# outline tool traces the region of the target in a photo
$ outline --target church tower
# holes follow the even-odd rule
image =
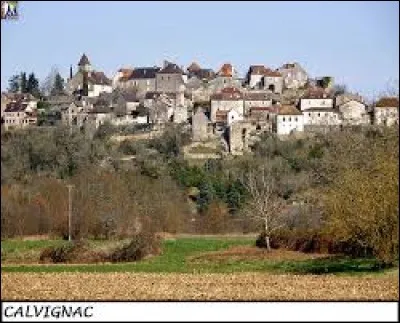
[[[79,71],[84,72],[90,72],[92,68],[89,60],[85,53],[83,54],[78,64],[79,70]]]

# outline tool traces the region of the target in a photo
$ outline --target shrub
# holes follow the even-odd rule
[[[77,242],[69,243],[61,246],[53,247],[49,247],[43,250],[40,256],[40,262],[65,263],[88,263],[99,262],[107,260],[107,256],[104,252],[100,252],[96,251],[90,249],[87,243],[83,241],[79,241]]]
[[[318,230],[281,230],[276,232],[271,236],[270,241],[271,248],[285,248],[290,250],[303,252],[306,253],[320,253],[339,254],[343,254],[358,257],[372,256],[372,249],[363,246],[354,241],[340,241],[331,236],[322,233]],[[261,233],[256,240],[256,246],[262,248],[266,248],[265,239],[265,233]]]
[[[152,233],[141,232],[133,236],[132,240],[126,245],[122,247],[115,250],[110,254],[109,259],[112,262],[124,262],[137,261],[142,259],[151,255],[158,255],[161,251],[161,239],[157,236]]]

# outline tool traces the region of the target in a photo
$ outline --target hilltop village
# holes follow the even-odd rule
[[[226,62],[216,72],[195,62],[186,68],[165,60],[163,66],[120,68],[111,79],[94,67],[87,55],[83,54],[74,73],[72,66],[65,86],[57,94],[38,97],[19,91],[2,93],[1,104],[2,127],[6,130],[36,126],[40,126],[45,115],[49,125],[64,124],[72,129],[84,129],[89,133],[106,123],[117,127],[141,125],[144,132],[156,136],[162,134],[162,130],[168,123],[181,124],[191,129],[192,147],[203,147],[205,152],[219,151],[226,154],[239,155],[247,151],[265,133],[273,133],[282,138],[293,136],[300,137],[309,133],[324,132],[337,128],[372,125],[391,126],[399,122],[399,97],[383,97],[369,106],[360,95],[347,92],[345,87],[335,85],[333,77],[312,78],[298,62],[286,63],[275,69],[260,65],[251,65],[245,76],[241,76],[232,64]],[[46,109],[40,109],[40,100],[46,103]]]

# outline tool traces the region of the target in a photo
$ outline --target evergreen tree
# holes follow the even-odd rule
[[[20,78],[20,89],[21,93],[26,93],[30,92],[28,90],[28,83],[27,79],[26,74],[25,72],[22,72]]]
[[[30,73],[28,79],[26,88],[26,92],[31,94],[36,97],[38,97],[40,96],[39,83],[38,79],[35,77],[34,73]]]
[[[14,75],[9,79],[8,84],[9,82],[8,91],[12,93],[17,93],[19,91],[20,87],[20,75]]]

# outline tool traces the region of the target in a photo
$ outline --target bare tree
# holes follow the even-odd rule
[[[50,71],[49,73],[44,80],[41,85],[41,91],[45,96],[49,96],[53,88],[55,81],[56,75],[60,73],[59,72],[56,66],[52,66]]]
[[[243,177],[242,182],[249,194],[250,198],[244,209],[245,215],[258,221],[262,221],[263,225],[263,229],[265,236],[265,241],[267,250],[271,250],[270,241],[271,234],[284,226],[284,217],[282,214],[284,207],[284,200],[277,195],[278,184],[273,172],[272,166],[265,164],[256,169],[252,169]]]

